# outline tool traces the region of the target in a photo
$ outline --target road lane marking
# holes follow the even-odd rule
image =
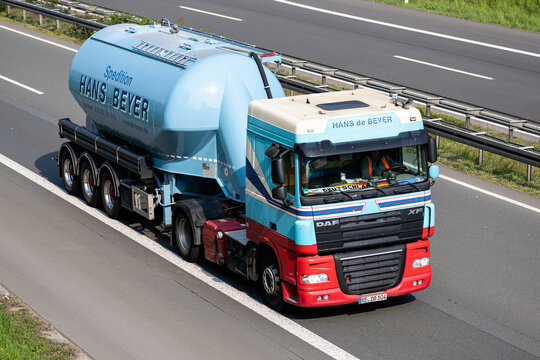
[[[450,177],[445,175],[440,174],[439,176],[440,178],[454,183],[462,186],[482,193],[513,204],[535,212],[540,213],[540,208],[538,208],[512,199],[498,194],[478,187],[464,182]]]
[[[418,60],[401,56],[397,55],[395,55],[392,57],[399,59],[407,61],[425,65],[445,70],[463,74],[488,80],[494,80],[493,78],[486,76],[473,73],[460,70],[435,64]]]
[[[118,221],[111,219],[101,211],[88,206],[82,199],[72,196],[46,179],[0,153],[0,163],[6,166],[74,206],[133,240],[144,247],[215,289],[243,305],[248,309],[256,313],[334,359],[355,360],[359,359],[325,339],[290,319],[276,312],[225,282],[195,264],[186,262],[177,255],[145,236]]]
[[[502,46],[468,39],[429,31],[385,22],[339,12],[293,2],[286,0],[274,0],[274,1],[288,5],[328,14],[342,17],[365,22],[389,27],[411,32],[452,40],[495,49],[519,54],[529,56],[540,58],[540,53],[536,53]]]
[[[1,75],[0,74],[0,79],[7,81],[18,86],[35,93],[39,95],[43,95],[44,93],[41,91],[33,88],[27,85],[21,83],[14,80]]]
[[[0,28],[11,31],[30,38],[35,39],[54,46],[70,51],[76,53],[78,50],[69,47],[61,44],[56,43],[52,41],[41,38],[21,31],[17,30],[1,25],[0,24]]]
[[[236,21],[243,21],[242,19],[225,15],[220,14],[207,11],[193,8],[185,6],[178,6],[183,9],[201,13],[210,15],[214,16],[228,19]]]

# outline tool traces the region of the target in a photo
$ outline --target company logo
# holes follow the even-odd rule
[[[316,222],[315,224],[317,228],[325,227],[338,225],[340,223],[338,219],[334,220],[332,220],[320,221]]]
[[[415,209],[409,209],[407,216],[408,214],[408,216],[412,215],[416,215],[417,214],[422,213],[423,208],[419,208]]]

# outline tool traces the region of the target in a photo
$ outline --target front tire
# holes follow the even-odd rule
[[[87,204],[92,207],[96,207],[98,203],[99,197],[99,189],[96,185],[95,177],[96,177],[88,161],[83,161],[80,172],[80,180],[83,197]]]
[[[263,256],[261,267],[261,272],[259,278],[261,290],[264,298],[268,306],[277,311],[281,311],[285,308],[286,304],[283,298],[283,294],[280,274],[278,261],[273,254],[266,253]]]
[[[173,215],[173,235],[178,248],[180,254],[184,260],[189,262],[193,262],[199,258],[200,252],[201,247],[194,244],[194,234],[191,223],[188,217],[183,210],[177,210]]]
[[[63,184],[68,194],[75,196],[79,195],[80,189],[78,177],[75,173],[74,161],[71,155],[68,151],[63,151],[61,155],[60,164]]]
[[[119,194],[116,194],[116,190],[114,184],[113,178],[109,171],[106,171],[101,178],[101,196],[104,210],[110,218],[117,219],[120,215],[120,210],[121,206]]]

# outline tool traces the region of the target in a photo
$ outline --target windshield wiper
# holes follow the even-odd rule
[[[369,198],[376,197],[377,195],[376,193],[372,192],[374,190],[381,193],[383,196],[387,196],[388,194],[381,189],[377,187],[374,187],[362,193],[363,198]]]
[[[344,195],[350,199],[354,201],[355,199],[349,194],[342,190],[339,190],[340,193]]]

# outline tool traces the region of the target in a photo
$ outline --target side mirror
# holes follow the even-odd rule
[[[439,176],[440,170],[438,165],[433,165],[428,168],[429,173],[429,177],[432,179],[436,179]]]
[[[284,184],[286,180],[285,169],[285,164],[284,159],[280,157],[281,158],[276,158],[272,159],[271,164],[271,173],[272,183],[277,186],[283,185]]]
[[[281,186],[274,187],[272,190],[272,197],[277,200],[285,200],[287,196],[287,190],[285,186],[281,185]]]
[[[429,137],[428,140],[428,152],[427,156],[428,158],[428,162],[433,163],[437,161],[437,147],[435,138]]]

